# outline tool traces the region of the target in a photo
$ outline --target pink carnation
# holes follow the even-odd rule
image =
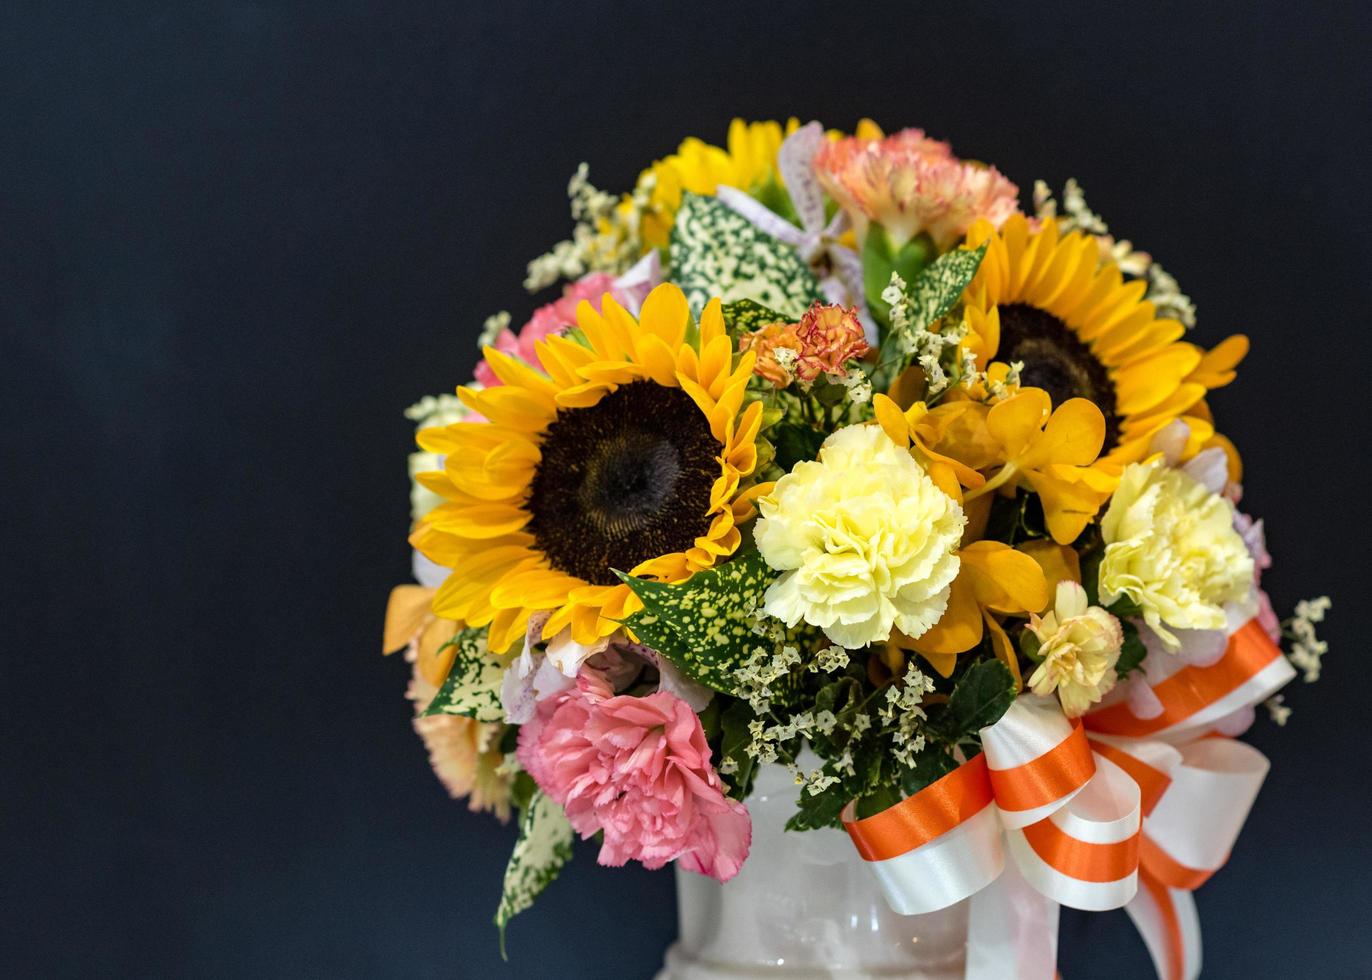
[[[952,154],[949,144],[927,138],[920,129],[906,129],[880,140],[865,140],[854,137],[827,142],[815,157],[815,173],[827,191],[848,213],[860,235],[865,236],[868,221],[880,222],[898,248],[923,231],[929,235],[940,250],[954,245],[978,218],[987,218],[997,227],[1018,210],[1018,187],[992,167],[960,160]]]
[[[534,344],[552,334],[557,334],[576,324],[576,310],[581,301],[586,300],[599,311],[603,295],[609,293],[618,303],[625,304],[631,299],[615,287],[613,277],[604,273],[592,273],[565,287],[561,298],[536,309],[529,321],[516,333],[508,328],[502,331],[492,346],[503,353],[520,358],[527,364],[538,365]],[[475,372],[476,380],[486,387],[498,386],[502,383],[483,359],[477,366]]]
[[[599,863],[614,867],[636,859],[652,870],[676,859],[687,869],[725,881],[736,875],[749,851],[752,824],[745,806],[725,796],[721,782],[710,763],[711,754],[698,717],[682,699],[663,691],[643,697],[614,696],[606,680],[595,671],[583,671],[574,687],[541,702],[534,720],[520,729],[517,756],[543,791],[564,807],[572,826],[585,838],[604,831]]]

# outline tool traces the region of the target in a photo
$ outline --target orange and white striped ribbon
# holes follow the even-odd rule
[[[1252,748],[1228,738],[1204,736],[1216,720],[1267,697],[1295,675],[1278,650],[1254,622],[1236,630],[1222,659],[1207,668],[1186,667],[1152,687],[1163,711],[1154,718],[1137,718],[1123,701],[1069,722],[1055,700],[1023,694],[999,722],[981,731],[983,752],[915,795],[877,814],[858,820],[851,803],[842,816],[848,832],[896,911],[908,914],[931,912],[972,896],[968,977],[1055,977],[1057,905],[1097,911],[1125,906],[1143,936],[1161,978],[1189,980],[1200,972],[1200,930],[1190,893],[1225,863],[1268,769],[1267,759]]]

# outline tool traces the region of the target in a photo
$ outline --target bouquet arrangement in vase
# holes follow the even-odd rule
[[[1313,632],[1329,602],[1311,600],[1281,622],[1262,591],[1263,524],[1241,511],[1242,460],[1211,414],[1208,393],[1233,381],[1248,341],[1236,335],[1208,347],[1191,339],[1196,309],[1152,257],[1113,237],[1071,182],[1059,201],[1039,182],[1028,204],[1006,176],[911,128],[889,135],[865,119],[851,136],[794,121],[731,125],[725,148],[689,138],[620,196],[593,188],[583,165],[570,184],[575,233],[529,265],[530,290],[564,284],[516,330],[508,313],[489,319],[475,377],[412,408],[420,450],[411,457],[416,584],[396,588],[387,614],[386,647],[412,657],[415,721],[442,781],[475,810],[518,816],[520,832],[495,917],[501,928],[555,878],[576,836],[599,838],[601,864],[677,865],[727,882],[747,861],[752,830],[746,801],[760,765],[789,766],[801,791],[787,830],[845,827],[897,912],[929,912],[971,897],[973,921],[1057,906],[1130,909],[1164,975],[1194,975],[1200,954],[1191,892],[1226,860],[1268,765],[1237,738],[1262,704],[1284,722],[1279,689],[1299,672],[1313,680],[1324,648]]]

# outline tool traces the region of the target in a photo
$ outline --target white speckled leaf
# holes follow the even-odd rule
[[[941,255],[928,265],[906,290],[912,303],[915,323],[926,328],[946,314],[959,299],[974,277],[988,247],[984,244],[975,249],[958,248]]]
[[[761,606],[764,593],[776,574],[754,550],[715,568],[694,574],[688,581],[676,585],[620,576],[643,602],[645,608],[622,621],[644,642],[669,658],[688,676],[716,690],[729,693],[735,689],[734,671],[745,662],[756,647],[766,645],[752,630],[755,609]]]
[[[960,299],[976,274],[988,246],[984,243],[976,249],[954,249],[936,258],[905,288],[912,307],[912,325],[917,329],[927,329],[946,314]],[[883,344],[879,360],[882,365],[891,363],[899,351],[898,339],[891,333]]]
[[[795,249],[758,229],[744,217],[712,197],[684,193],[670,239],[670,279],[684,290],[692,310],[698,314],[711,297],[719,296],[725,303],[751,299],[789,317],[798,319],[814,300],[825,300],[818,281]]]
[[[728,331],[735,336],[753,332],[767,325],[787,322],[788,318],[778,312],[751,300],[739,300],[723,305],[722,310]]]
[[[499,698],[504,669],[487,650],[484,630],[466,629],[458,633],[450,643],[457,648],[454,661],[446,679],[431,703],[424,712],[424,716],[443,714],[466,716],[484,722],[499,722],[504,720],[504,712]]]
[[[558,875],[561,869],[572,856],[573,830],[561,806],[541,792],[535,791],[520,815],[519,835],[505,871],[502,896],[494,920],[500,932],[502,955],[504,948],[504,930],[511,918],[531,907],[535,899]]]

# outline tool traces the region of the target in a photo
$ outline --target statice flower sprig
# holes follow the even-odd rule
[[[1283,635],[1290,643],[1288,658],[1302,672],[1305,683],[1312,683],[1320,678],[1322,667],[1322,659],[1328,648],[1327,642],[1318,638],[1315,626],[1323,621],[1333,602],[1327,595],[1300,601],[1296,604],[1294,616],[1283,623]]]

